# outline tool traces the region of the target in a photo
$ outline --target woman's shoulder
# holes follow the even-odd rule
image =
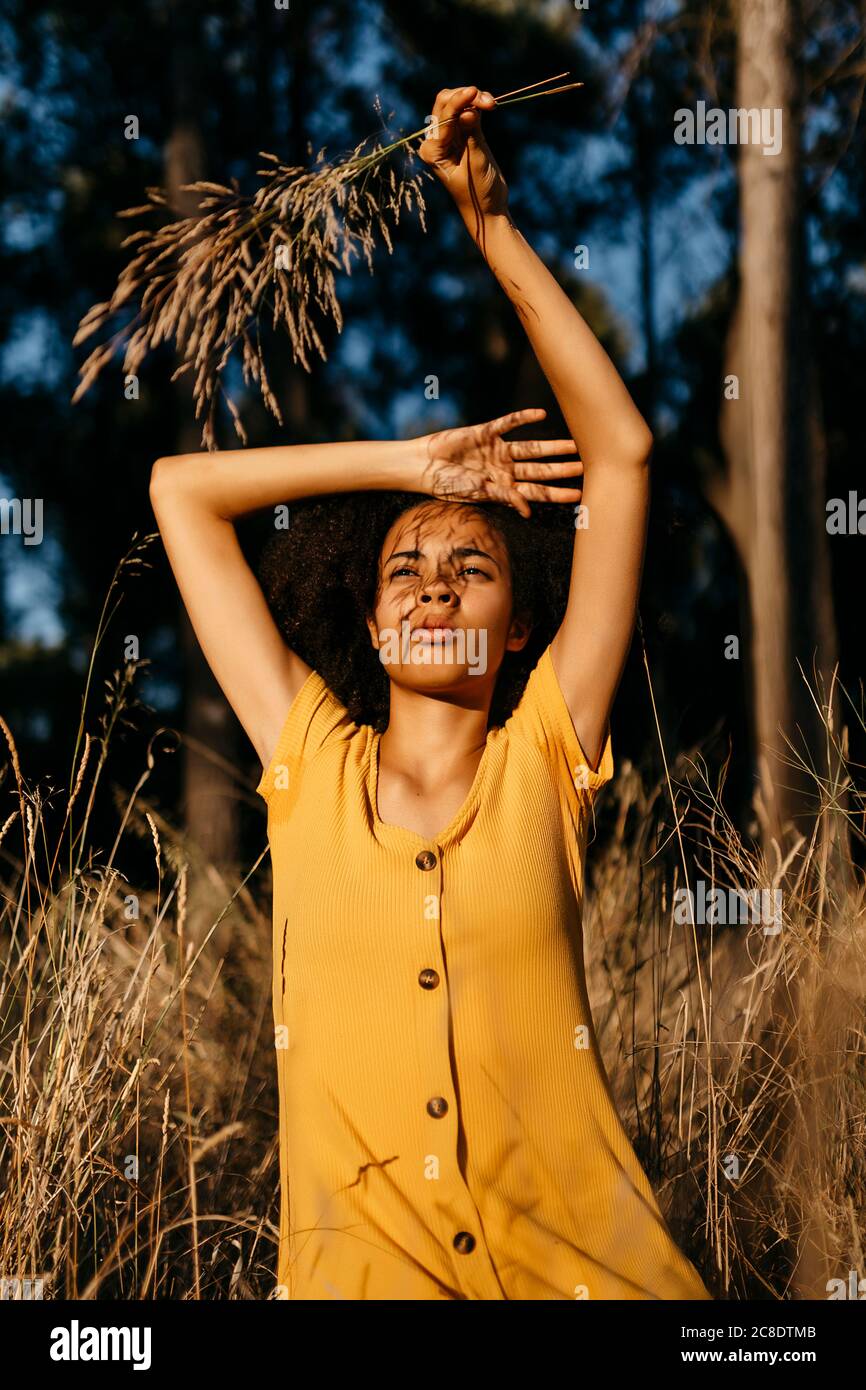
[[[595,792],[610,779],[613,773],[612,745],[608,732],[598,767],[593,769],[586,758],[574,727],[571,714],[558,680],[549,643],[528,675],[523,691],[512,712],[501,727],[502,734],[507,740],[517,739],[531,742],[559,777],[564,778],[579,791]]]
[[[313,667],[295,695],[287,711],[273,756],[256,789],[267,801],[274,788],[293,786],[301,768],[328,747],[368,736],[368,726],[357,723],[351,716],[346,706],[318,670]]]

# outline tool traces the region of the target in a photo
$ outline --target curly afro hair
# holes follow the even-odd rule
[[[274,617],[288,645],[316,670],[347,710],[354,723],[372,725],[377,732],[384,732],[389,720],[389,680],[366,626],[366,618],[375,608],[381,548],[390,527],[401,514],[425,501],[416,493],[396,491],[363,491],[306,499],[292,504],[290,530],[278,532],[265,544],[259,566],[259,579]],[[502,725],[517,704],[528,677],[562,620],[567,602],[574,531],[573,508],[551,503],[536,504],[528,519],[504,503],[447,503],[479,512],[501,537],[510,559],[514,613],[527,617],[532,625],[531,636],[521,652],[506,652],[495,684],[488,724]]]

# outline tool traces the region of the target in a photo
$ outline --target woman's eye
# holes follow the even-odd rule
[[[415,576],[417,572],[410,567],[406,566],[397,568],[391,572],[390,578],[393,579],[406,576]],[[489,577],[486,571],[477,566],[463,566],[459,572],[461,574],[479,574],[485,577]]]

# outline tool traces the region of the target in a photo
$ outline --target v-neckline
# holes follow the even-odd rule
[[[378,807],[379,761],[381,734],[373,732],[370,745],[369,764],[369,796],[374,826],[378,835],[385,837],[391,836],[408,836],[422,845],[443,844],[451,840],[460,829],[463,822],[471,813],[480,794],[490,753],[492,731],[488,730],[486,742],[468,793],[461,806],[445,827],[431,836],[425,836],[413,829],[381,820]]]

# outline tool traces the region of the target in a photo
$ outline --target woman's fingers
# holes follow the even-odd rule
[[[437,121],[452,120],[466,113],[464,109],[470,106],[478,94],[478,88],[474,86],[451,89],[443,89],[437,94],[432,113],[434,117],[433,127],[435,131]],[[445,133],[453,127],[445,126]]]
[[[509,486],[507,483],[488,483],[486,489],[486,500],[500,502],[513,507],[525,518],[532,517],[529,502],[555,503],[574,505],[582,500],[582,490],[578,488],[549,487],[539,483],[521,481]]]
[[[532,501],[562,503],[569,503],[573,504],[580,501],[582,497],[582,490],[579,488],[549,487],[542,484],[529,482],[519,482],[514,485],[522,496]]]
[[[448,163],[458,164],[461,160],[467,143],[470,139],[483,143],[481,120],[483,112],[493,109],[497,103],[491,93],[483,91],[474,85],[441,89],[435,99],[432,116],[418,151],[424,162],[437,168],[443,177]]]
[[[544,458],[559,454],[577,454],[577,447],[573,440],[517,440],[515,441],[503,441],[508,447],[511,459],[516,462],[533,458]],[[576,463],[568,465],[574,467]]]
[[[516,461],[513,466],[513,475],[515,479],[526,481],[538,481],[544,479],[563,479],[579,477],[583,475],[584,471],[583,465],[580,461],[570,462],[538,463],[523,461]]]
[[[457,106],[467,106],[471,104],[488,107],[495,106],[496,101],[492,94],[485,89],[479,89],[476,83],[461,87],[440,89],[434,101],[433,115],[455,115]]]
[[[523,516],[527,519],[531,517],[531,509],[528,504],[528,502],[519,490],[516,487],[509,495],[506,500]]]
[[[489,483],[487,489],[488,499],[501,502],[514,507],[520,514],[527,518],[531,516],[531,510],[526,500],[516,485]]]
[[[488,492],[490,500],[500,501],[512,506],[523,516],[527,518],[531,516],[530,502],[568,504],[573,506],[581,501],[583,491],[579,488],[551,487],[540,483],[525,481],[519,481],[510,486],[506,483],[489,485]]]
[[[495,99],[490,92],[474,87],[462,89],[468,98],[469,103],[463,112],[462,116],[476,116],[480,119],[483,113],[495,107],[496,103]],[[474,92],[474,96],[469,95]]]
[[[545,417],[547,412],[544,408],[529,408],[512,412],[489,422],[487,428],[495,434],[503,434],[523,424],[537,421]],[[516,443],[519,441],[503,441],[507,443]]]
[[[445,88],[439,91],[435,99],[432,114],[437,117],[443,117],[446,113],[446,106],[461,89],[457,88],[453,89]]]

